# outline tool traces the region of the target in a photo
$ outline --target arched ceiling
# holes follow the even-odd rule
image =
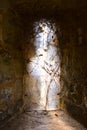
[[[55,8],[60,8],[64,9],[69,8],[76,8],[83,7],[87,5],[87,0],[17,0],[13,1],[15,0],[10,0],[10,2],[17,5],[18,4],[24,5],[23,4],[26,6],[27,6],[27,9],[28,7],[31,11],[32,7],[34,9],[39,9],[47,7],[49,8],[49,7],[53,8],[57,7]]]
[[[0,1],[0,9],[3,9],[1,8],[5,9],[10,8],[16,12],[20,15],[23,16],[23,17],[28,15],[29,17],[29,15],[34,16],[34,17],[38,15],[38,16],[43,15],[43,14],[48,16],[51,15],[55,15],[55,16],[62,11],[62,12],[64,11],[65,13],[66,9],[68,11],[72,10],[74,11],[81,10],[85,10],[87,6],[87,0],[4,0]]]
[[[8,39],[17,39],[16,42],[21,37],[25,39],[26,39],[27,35],[29,36],[29,33],[33,33],[29,30],[32,30],[32,22],[35,22],[33,21],[38,19],[36,18],[52,18],[61,23],[67,24],[71,23],[75,24],[71,21],[80,21],[80,23],[84,23],[82,22],[87,20],[85,20],[87,17],[87,0],[1,0],[0,3],[0,10],[5,10],[5,20],[6,18],[5,22],[7,27],[8,33],[9,31],[11,32],[9,37],[12,37]],[[8,28],[11,26],[11,29]],[[12,31],[13,29],[13,33]],[[68,21],[70,22],[67,22]]]
[[[25,13],[27,12],[29,14],[34,14],[36,15],[38,13],[42,13],[46,14],[47,13],[49,14],[53,12],[55,13],[59,10],[66,10],[70,9],[77,10],[82,8],[86,8],[87,6],[87,0],[17,0],[13,1],[15,0],[10,0],[10,2],[15,8],[16,9],[21,13],[23,12]]]

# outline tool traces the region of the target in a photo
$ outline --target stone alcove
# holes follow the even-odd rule
[[[29,49],[28,51],[27,49],[27,57],[29,60],[30,61],[26,64],[27,76],[26,75],[24,81],[25,87],[25,95],[27,95],[25,99],[24,99],[27,105],[29,105],[31,109],[48,110],[55,110],[59,108],[59,94],[57,93],[60,93],[60,51],[59,46],[58,31],[56,27],[55,23],[52,23],[44,19],[41,20],[34,23],[34,32],[35,34],[33,40],[28,41],[31,42],[32,42],[31,45],[33,44],[34,46],[34,47],[33,51]],[[30,56],[32,52],[34,53]]]

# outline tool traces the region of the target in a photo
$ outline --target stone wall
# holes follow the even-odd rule
[[[8,22],[6,24],[7,19],[4,18],[6,18],[4,12],[0,12],[0,123],[1,125],[2,121],[4,121],[15,114],[16,113],[21,110],[21,107],[23,103],[22,97],[23,93],[23,68],[22,55],[20,51],[15,45],[11,44],[10,39],[9,41],[8,36],[6,30],[6,26],[8,26]],[[8,27],[8,32],[12,31],[11,30],[9,31],[10,28]],[[6,38],[8,42],[5,41],[5,36]],[[12,39],[13,41],[14,43],[14,39]],[[10,26],[12,26],[11,24]],[[4,123],[6,122],[3,122]]]
[[[61,60],[61,83],[62,89],[60,97],[61,97],[61,105],[62,109],[64,109],[73,117],[82,123],[86,126],[87,116],[87,35],[86,37],[87,31],[87,25],[85,24],[87,20],[86,19],[86,14],[84,15],[80,15],[80,17],[75,17],[76,14],[74,14],[74,16],[70,17],[72,16],[67,17],[68,21],[67,19],[64,26],[64,24],[62,24],[62,42],[60,46],[61,46],[62,59]]]

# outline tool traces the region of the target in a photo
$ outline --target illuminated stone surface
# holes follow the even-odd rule
[[[29,87],[30,91],[33,89],[32,93],[31,91],[32,97],[32,101],[30,102],[37,104],[37,108],[35,104],[35,106],[31,107],[31,109],[54,110],[58,109],[59,103],[59,96],[56,94],[60,93],[60,82],[59,78],[60,72],[60,52],[58,52],[58,44],[59,44],[57,39],[57,35],[55,34],[56,30],[55,25],[52,24],[47,21],[42,20],[42,21],[35,23],[35,32],[36,34],[34,43],[35,47],[35,53],[36,53],[34,57],[30,58],[30,63],[27,64],[27,70],[30,77],[30,81],[29,79],[30,84]]]
[[[54,111],[30,111],[32,112],[27,112],[22,114],[22,115],[16,117],[18,118],[14,119],[5,126],[4,128],[0,128],[0,130],[87,130],[87,129],[86,129],[81,125],[74,120],[69,116],[62,111],[63,112],[59,111],[60,112]]]

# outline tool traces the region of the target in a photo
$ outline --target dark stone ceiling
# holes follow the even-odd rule
[[[86,9],[87,5],[87,0],[1,0],[0,3],[0,8],[10,8],[8,7],[12,8],[17,11],[21,14],[26,14],[35,15],[43,13],[44,14],[51,14],[53,12],[54,14],[60,10],[71,10],[69,9],[75,10]]]
[[[30,10],[31,11],[36,10],[40,10],[44,8],[44,10],[47,6],[49,8],[47,9],[52,8],[52,9],[59,8],[63,9],[74,8],[78,8],[85,7],[87,4],[87,0],[17,0],[13,1],[15,0],[11,0],[9,1],[15,5],[22,5],[22,7],[24,7]]]
[[[15,9],[16,10],[21,14],[28,14],[33,15],[42,14],[40,13],[47,15],[45,14],[49,14],[49,15],[53,13],[54,14],[55,14],[60,10],[64,11],[67,10],[76,10],[85,9],[87,6],[87,0],[17,0],[13,1],[15,0],[10,0],[10,2],[13,6]]]
[[[10,24],[9,26],[15,26],[17,31],[17,27],[18,28],[18,32],[21,32],[23,31],[23,35],[26,40],[25,34],[26,36],[29,35],[29,31],[32,30],[32,22],[36,21],[38,19],[52,19],[53,17],[53,20],[58,21],[59,25],[60,23],[64,24],[68,24],[69,27],[69,23],[75,24],[71,21],[76,21],[78,25],[79,24],[79,20],[82,25],[84,22],[85,26],[87,23],[85,22],[87,18],[87,0],[0,0],[0,10],[4,10],[6,12],[5,15],[7,21],[4,21]],[[21,34],[20,36],[18,35],[19,36],[15,36],[20,38]],[[30,33],[32,33],[31,31]],[[17,33],[19,34],[21,33]],[[28,31],[28,34],[27,33]]]

